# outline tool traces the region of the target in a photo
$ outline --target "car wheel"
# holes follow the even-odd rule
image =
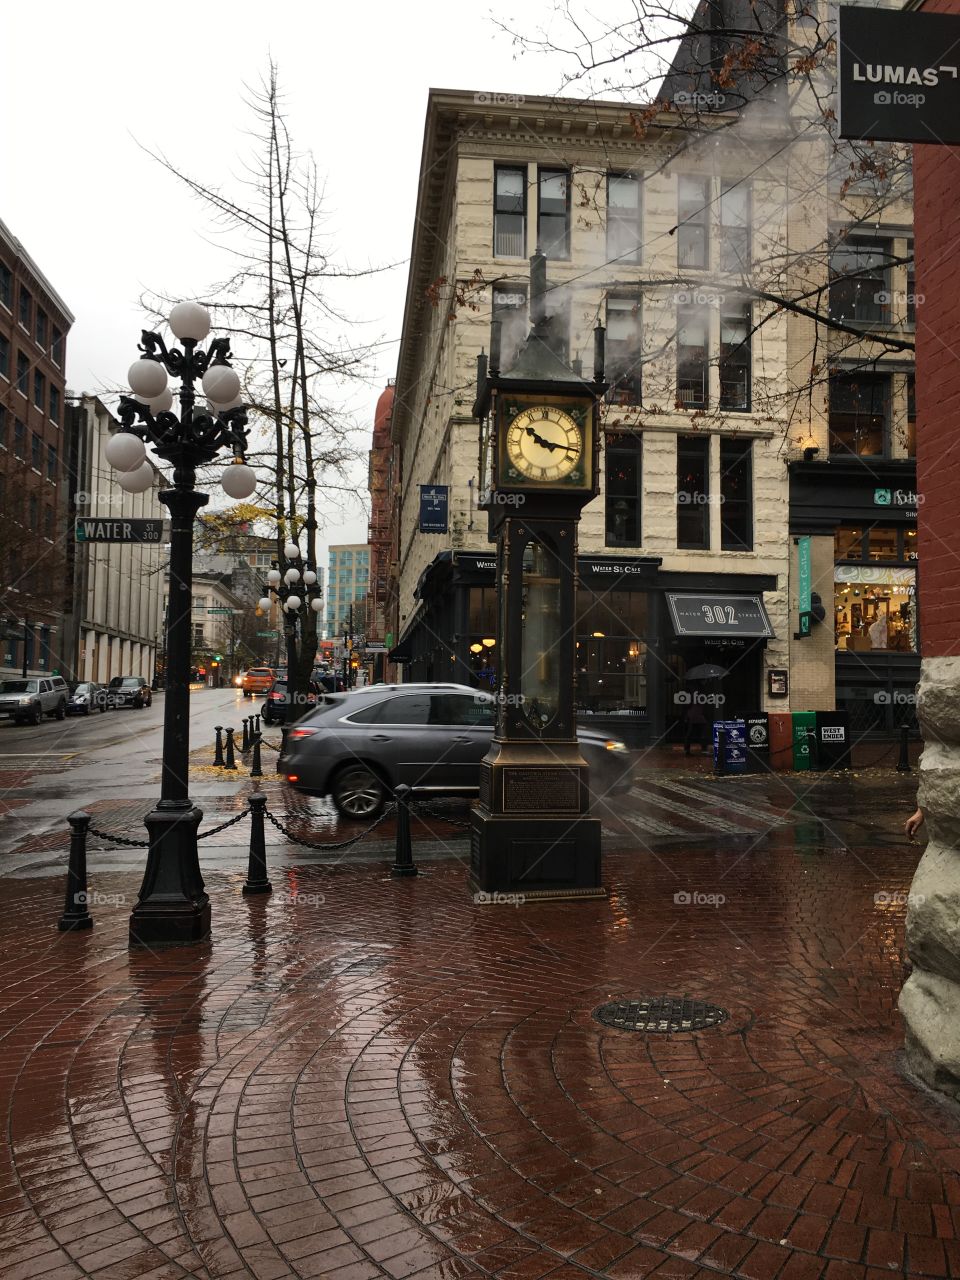
[[[380,814],[384,806],[386,795],[384,784],[369,768],[361,764],[351,763],[340,769],[333,782],[332,796],[335,807],[342,816],[352,819],[374,818]]]
[[[62,700],[58,705],[55,714],[55,718],[59,721],[64,721],[66,714],[66,708],[65,704]]]
[[[35,726],[39,726],[42,723],[43,715],[42,707],[39,704],[34,707],[30,715],[28,722]]]

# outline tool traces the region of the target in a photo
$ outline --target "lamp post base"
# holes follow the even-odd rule
[[[188,944],[204,940],[210,933],[210,908],[199,867],[197,838],[202,812],[188,801],[177,805],[161,802],[145,819],[150,841],[146,870],[138,901],[130,916],[129,945],[149,947],[166,944]]]
[[[549,898],[568,896],[577,898],[605,896],[601,881],[601,822],[585,815],[569,818],[508,816],[492,813],[479,803],[471,812],[471,852],[470,887],[478,901]]]

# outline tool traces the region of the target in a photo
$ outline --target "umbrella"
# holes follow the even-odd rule
[[[702,680],[721,679],[728,674],[728,670],[718,665],[708,663],[696,666],[685,673],[684,679],[697,681]]]

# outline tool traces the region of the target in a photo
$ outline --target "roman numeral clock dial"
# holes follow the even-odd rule
[[[505,441],[506,461],[515,478],[538,484],[574,483],[582,482],[584,473],[584,430],[571,415],[556,405],[527,407],[520,412],[508,423]]]

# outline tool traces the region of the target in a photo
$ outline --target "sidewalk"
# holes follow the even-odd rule
[[[0,1267],[4,1280],[200,1276],[372,1278],[702,1277],[728,1274],[754,1280],[841,1280],[960,1275],[960,1120],[898,1074],[903,905],[918,852],[887,837],[866,848],[816,848],[800,830],[782,828],[755,844],[716,842],[660,855],[624,848],[605,857],[606,901],[478,908],[467,895],[461,861],[431,862],[417,880],[390,880],[383,864],[290,865],[274,870],[271,898],[242,898],[242,871],[208,875],[215,934],[210,944],[152,954],[127,952],[127,919],[140,874],[118,870],[97,875],[91,934],[58,935],[61,878],[5,879],[7,929],[0,945],[0,1095],[10,1140],[0,1171]],[[671,1035],[617,1030],[597,1022],[593,1011],[612,998],[670,995],[708,1000],[728,1013],[719,1027]]]

